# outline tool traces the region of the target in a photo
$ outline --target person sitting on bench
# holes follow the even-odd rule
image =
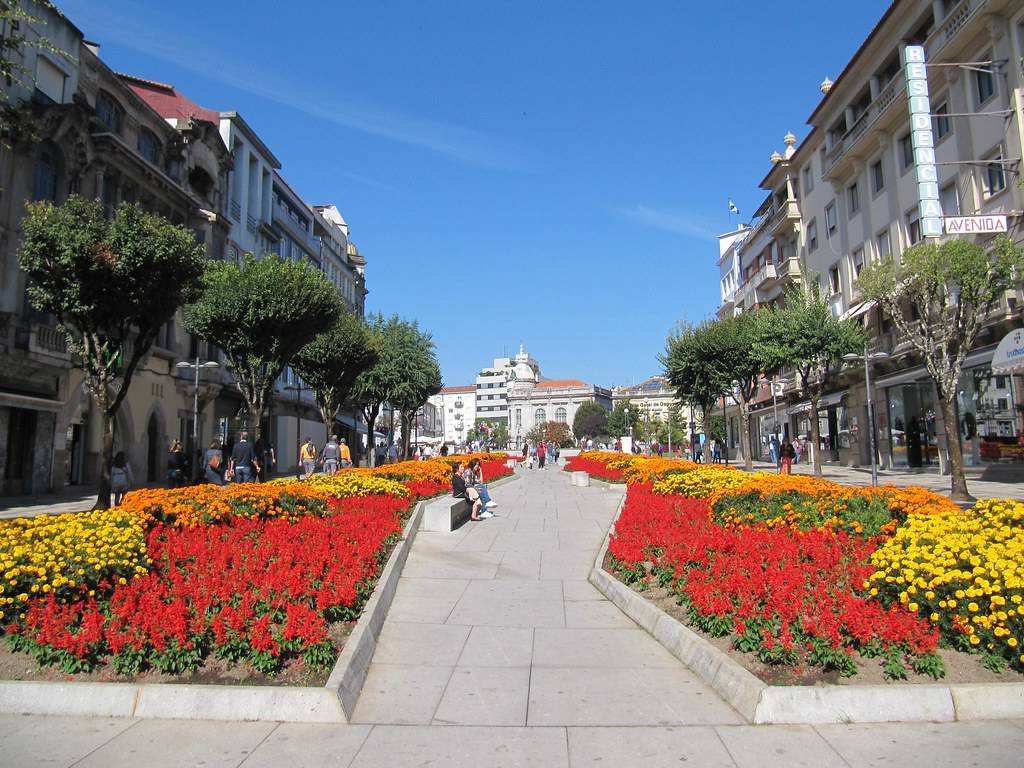
[[[464,499],[467,503],[471,505],[471,520],[478,521],[482,519],[480,515],[481,503],[479,492],[475,488],[467,487],[464,477],[465,466],[460,464],[452,476],[452,497]]]

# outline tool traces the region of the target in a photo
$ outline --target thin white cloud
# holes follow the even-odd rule
[[[306,115],[343,127],[411,146],[421,147],[475,167],[504,170],[527,170],[520,148],[470,128],[358,102],[354,95],[342,98],[331,90],[350,92],[336,79],[336,72],[320,77],[313,73],[303,81],[285,78],[259,66],[261,60],[274,61],[274,47],[265,42],[252,48],[231,46],[238,56],[226,56],[218,50],[201,47],[197,37],[177,38],[150,13],[142,20],[132,12],[93,3],[72,2],[62,3],[71,20],[85,31],[88,40],[97,31],[102,35],[96,42],[116,44],[236,89],[270,100]],[[244,114],[245,110],[231,104],[207,105],[225,112],[236,108]],[[138,76],[161,80],[160,73],[132,72]]]
[[[615,213],[645,227],[664,231],[690,238],[702,240],[717,240],[717,233],[710,228],[702,217],[682,215],[656,209],[641,204],[637,204],[632,207],[615,209]]]
[[[392,184],[348,170],[341,170],[339,175],[350,180],[363,185],[384,190],[391,190],[396,189]]]

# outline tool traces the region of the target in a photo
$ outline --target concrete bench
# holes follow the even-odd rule
[[[582,471],[573,471],[571,474],[571,485],[579,487],[589,487],[590,485],[589,473]]]
[[[456,499],[449,495],[438,498],[432,501],[425,507],[420,530],[440,532],[450,532],[457,529],[471,518],[471,504],[465,499]]]

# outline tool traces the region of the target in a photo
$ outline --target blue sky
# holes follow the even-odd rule
[[[446,385],[469,383],[475,371],[523,342],[548,377],[576,377],[610,387],[656,374],[667,331],[680,319],[695,321],[714,311],[719,298],[716,235],[729,227],[727,199],[735,200],[745,221],[762,200],[757,186],[787,130],[806,136],[805,120],[821,97],[817,86],[826,75],[835,78],[887,6],[886,0],[698,3],[675,0],[555,2],[475,0],[298,3],[93,0],[57,0],[64,13],[101,47],[101,56],[113,69],[172,84],[202,106],[240,112],[281,160],[285,177],[309,203],[337,203],[368,262],[368,308],[416,319],[434,335]]]

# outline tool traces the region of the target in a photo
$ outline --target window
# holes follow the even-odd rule
[[[803,170],[802,174],[803,178],[803,191],[805,196],[811,192],[814,188],[813,169],[813,160]]]
[[[949,115],[949,105],[947,100],[943,100],[938,105],[934,107],[934,129],[936,141],[940,140],[952,132],[952,124]]]
[[[1006,389],[1006,376],[996,376],[995,379],[996,389]]]
[[[566,423],[567,419],[567,413],[565,407],[558,407],[555,412],[555,421],[559,423]]]
[[[996,153],[994,157],[990,158],[990,162],[984,167],[984,175],[983,179],[984,187],[984,193],[986,198],[993,196],[1004,190],[1006,187],[1005,175],[1002,163],[1002,151]]]
[[[940,190],[940,203],[944,216],[956,216],[960,215],[960,210],[958,190],[957,186],[955,182],[951,182],[945,186]]]
[[[522,423],[522,409],[517,407],[516,412],[516,423],[517,427],[521,427]]]
[[[877,194],[884,189],[884,174],[881,159],[871,166],[872,190],[874,194]]]
[[[859,277],[864,265],[864,252],[863,248],[858,248],[851,254],[851,261],[852,273],[854,277]]]
[[[835,202],[833,201],[828,204],[825,209],[825,221],[827,233],[829,237],[835,234],[837,230],[837,220]]]
[[[160,148],[159,141],[153,132],[145,128],[140,128],[137,139],[137,148],[140,155],[151,163],[158,164]]]
[[[535,424],[543,424],[546,420],[546,411],[542,408],[538,408],[535,412]]]
[[[834,295],[841,292],[841,285],[839,265],[838,262],[829,268],[828,277],[828,287],[830,294]]]
[[[909,244],[913,245],[919,242],[921,238],[919,215],[919,211],[915,208],[911,212],[907,214],[907,232]]]
[[[59,163],[57,149],[45,147],[40,150],[35,166],[33,186],[33,200],[38,201],[44,200],[53,202],[57,202],[57,190],[59,170]]]
[[[914,158],[911,134],[908,133],[900,139],[900,146],[901,166],[903,170],[909,169],[914,163]]]
[[[876,248],[878,260],[882,261],[891,255],[891,245],[889,231],[885,230],[876,236]]]
[[[124,111],[114,98],[104,91],[97,93],[95,108],[96,117],[110,132],[120,134],[124,116]]]
[[[812,252],[818,248],[818,236],[816,222],[817,221],[812,219],[807,226],[807,246],[808,252]]]
[[[993,73],[991,69],[974,71],[975,86],[977,101],[977,105],[980,106],[993,96],[995,91],[995,85]],[[981,56],[980,61],[991,61],[994,53],[990,50]]]
[[[63,103],[66,77],[63,71],[43,55],[36,55],[36,66],[35,83],[36,93],[44,97],[46,102]]]
[[[859,212],[859,195],[858,184],[854,182],[847,190],[847,198],[849,214],[852,216]]]

